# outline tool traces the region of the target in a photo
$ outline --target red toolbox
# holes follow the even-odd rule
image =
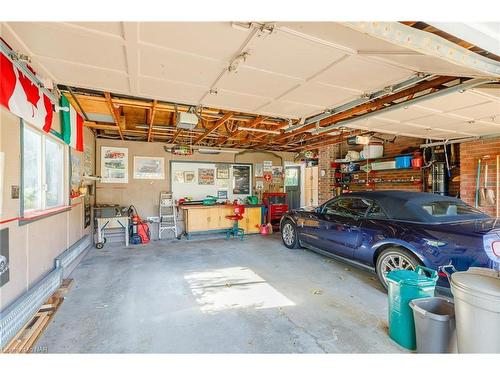
[[[281,218],[288,210],[287,198],[287,194],[281,192],[269,193],[267,192],[263,194],[263,203],[267,210],[266,221],[272,224],[274,228],[279,226],[279,222]]]

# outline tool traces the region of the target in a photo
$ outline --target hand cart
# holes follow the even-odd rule
[[[92,208],[92,215],[94,219],[94,242],[97,249],[102,249],[104,245],[109,237],[118,237],[125,236],[125,245],[129,246],[129,217],[127,213],[127,208],[116,205],[97,205]]]
[[[128,246],[129,244],[129,216],[122,216],[120,217],[106,217],[96,218],[97,224],[96,228],[97,236],[96,249],[102,249],[104,245],[107,241],[106,237],[125,235],[125,245]],[[124,234],[122,234],[116,231],[111,232],[109,231],[115,229],[123,229]]]

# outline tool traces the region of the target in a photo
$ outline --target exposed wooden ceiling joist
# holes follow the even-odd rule
[[[229,140],[234,138],[238,135],[242,133],[244,130],[236,130],[229,136],[222,139],[217,145],[217,146],[221,146]],[[265,118],[261,116],[258,116],[251,122],[245,125],[248,128],[253,128],[257,126],[263,122]]]
[[[426,90],[440,86],[456,79],[456,77],[442,76],[431,80],[420,83],[412,87],[393,94],[388,95],[370,102],[360,105],[348,110],[323,119],[319,122],[319,126],[322,127],[344,120],[356,115],[370,110],[376,108],[381,105],[387,104],[392,102]],[[289,138],[299,134],[307,132],[314,129],[316,125],[314,122],[313,124],[306,125],[299,129],[276,137],[273,137],[269,143],[284,143]]]
[[[220,119],[209,129],[208,129],[201,135],[193,141],[193,145],[195,145],[202,141],[204,139],[213,132],[223,125],[234,115],[232,112],[228,112]]]
[[[109,92],[104,92],[105,98],[110,112],[114,120],[115,124],[118,129],[119,134],[122,141],[124,139],[122,130],[121,125],[121,120],[120,115],[114,105]]]
[[[149,128],[148,130],[147,141],[150,142],[151,142],[152,138],[152,134],[154,118],[155,118],[157,104],[157,100],[153,100],[152,107],[151,105],[150,113],[148,121]]]

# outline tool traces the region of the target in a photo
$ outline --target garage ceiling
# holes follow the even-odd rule
[[[500,134],[500,89],[473,89],[462,92],[453,93],[448,95],[426,101],[420,104],[412,105],[363,120],[355,121],[349,124],[349,127],[392,134],[408,136],[417,136],[421,138],[438,139],[451,139]]]
[[[463,77],[499,78],[500,64],[492,59],[493,73],[471,67],[475,63],[457,64],[450,58],[422,52],[421,47],[392,42],[387,34],[376,35],[377,26],[354,23],[297,22],[272,24],[216,22],[122,22],[32,23],[10,22],[2,24],[2,37],[15,49],[30,54],[34,68],[58,84],[112,92],[118,94],[221,109],[295,120],[312,116],[413,77],[418,73]],[[499,132],[500,101],[497,94],[475,89],[463,94],[454,94],[433,102],[424,103],[356,123],[353,127],[421,137],[425,135],[437,139],[489,134]],[[412,30],[409,26],[387,22]]]

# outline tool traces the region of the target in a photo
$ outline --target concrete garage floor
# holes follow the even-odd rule
[[[223,239],[168,241],[154,241],[147,245],[126,247],[116,244],[107,244],[103,250],[92,249],[72,274],[75,282],[58,312],[37,346],[46,348],[49,353],[125,353],[305,353],[404,352],[387,335],[387,304],[386,297],[374,275],[306,250],[289,250],[282,245],[278,233],[271,237],[247,236],[244,241]]]

